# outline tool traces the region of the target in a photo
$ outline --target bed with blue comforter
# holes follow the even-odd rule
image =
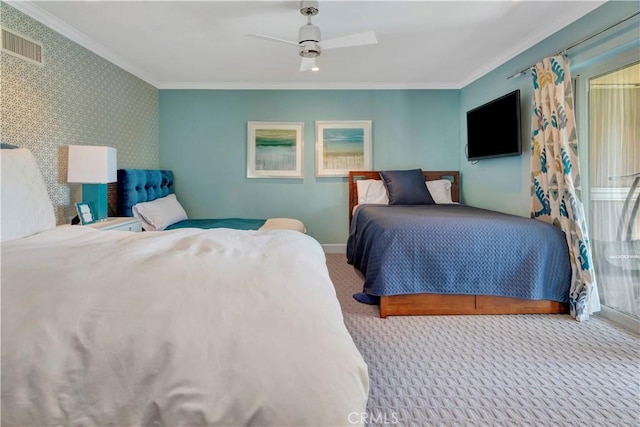
[[[116,196],[116,206],[117,216],[128,217],[134,216],[133,207],[139,203],[150,202],[174,194],[174,173],[170,170],[144,169],[121,169],[117,170],[118,182]],[[189,218],[168,225],[164,230],[171,230],[183,228],[194,228],[203,229],[226,228],[238,230],[250,230],[265,231],[279,229],[293,230],[306,233],[306,228],[302,222],[293,218],[269,218],[265,219],[243,218],[218,218],[196,219]]]
[[[458,204],[435,204],[414,206],[380,205],[360,205],[354,210],[347,246],[347,261],[364,275],[363,293],[354,295],[358,300],[372,302],[379,298],[381,306],[381,317],[393,314],[484,314],[565,312],[569,293],[571,268],[565,235],[562,231],[551,225],[535,220]]]

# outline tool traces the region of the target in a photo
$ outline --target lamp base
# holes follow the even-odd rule
[[[90,203],[96,220],[106,219],[108,214],[107,201],[107,184],[82,184],[82,201],[85,202]]]

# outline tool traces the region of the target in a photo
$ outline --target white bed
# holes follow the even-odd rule
[[[7,150],[2,150],[3,219],[2,272],[2,425],[227,425],[350,425],[365,409],[368,392],[368,369],[346,329],[320,246],[313,238],[295,231],[182,230],[140,233],[98,230],[80,226],[61,226],[5,240],[5,231],[10,229],[11,212],[5,217],[5,185],[17,182],[6,176]]]

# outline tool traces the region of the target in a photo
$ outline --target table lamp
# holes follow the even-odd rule
[[[107,218],[107,183],[113,182],[117,182],[117,151],[115,148],[100,146],[92,146],[70,145],[68,156],[68,172],[67,181],[70,183],[82,183],[82,201],[90,203],[94,211],[95,218],[98,220]]]

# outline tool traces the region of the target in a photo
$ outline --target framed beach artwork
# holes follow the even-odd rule
[[[316,121],[316,177],[347,177],[349,171],[372,170],[372,144],[371,139],[372,121]]]
[[[269,122],[249,121],[247,137],[247,178],[303,178],[303,144],[304,124],[295,122]]]

